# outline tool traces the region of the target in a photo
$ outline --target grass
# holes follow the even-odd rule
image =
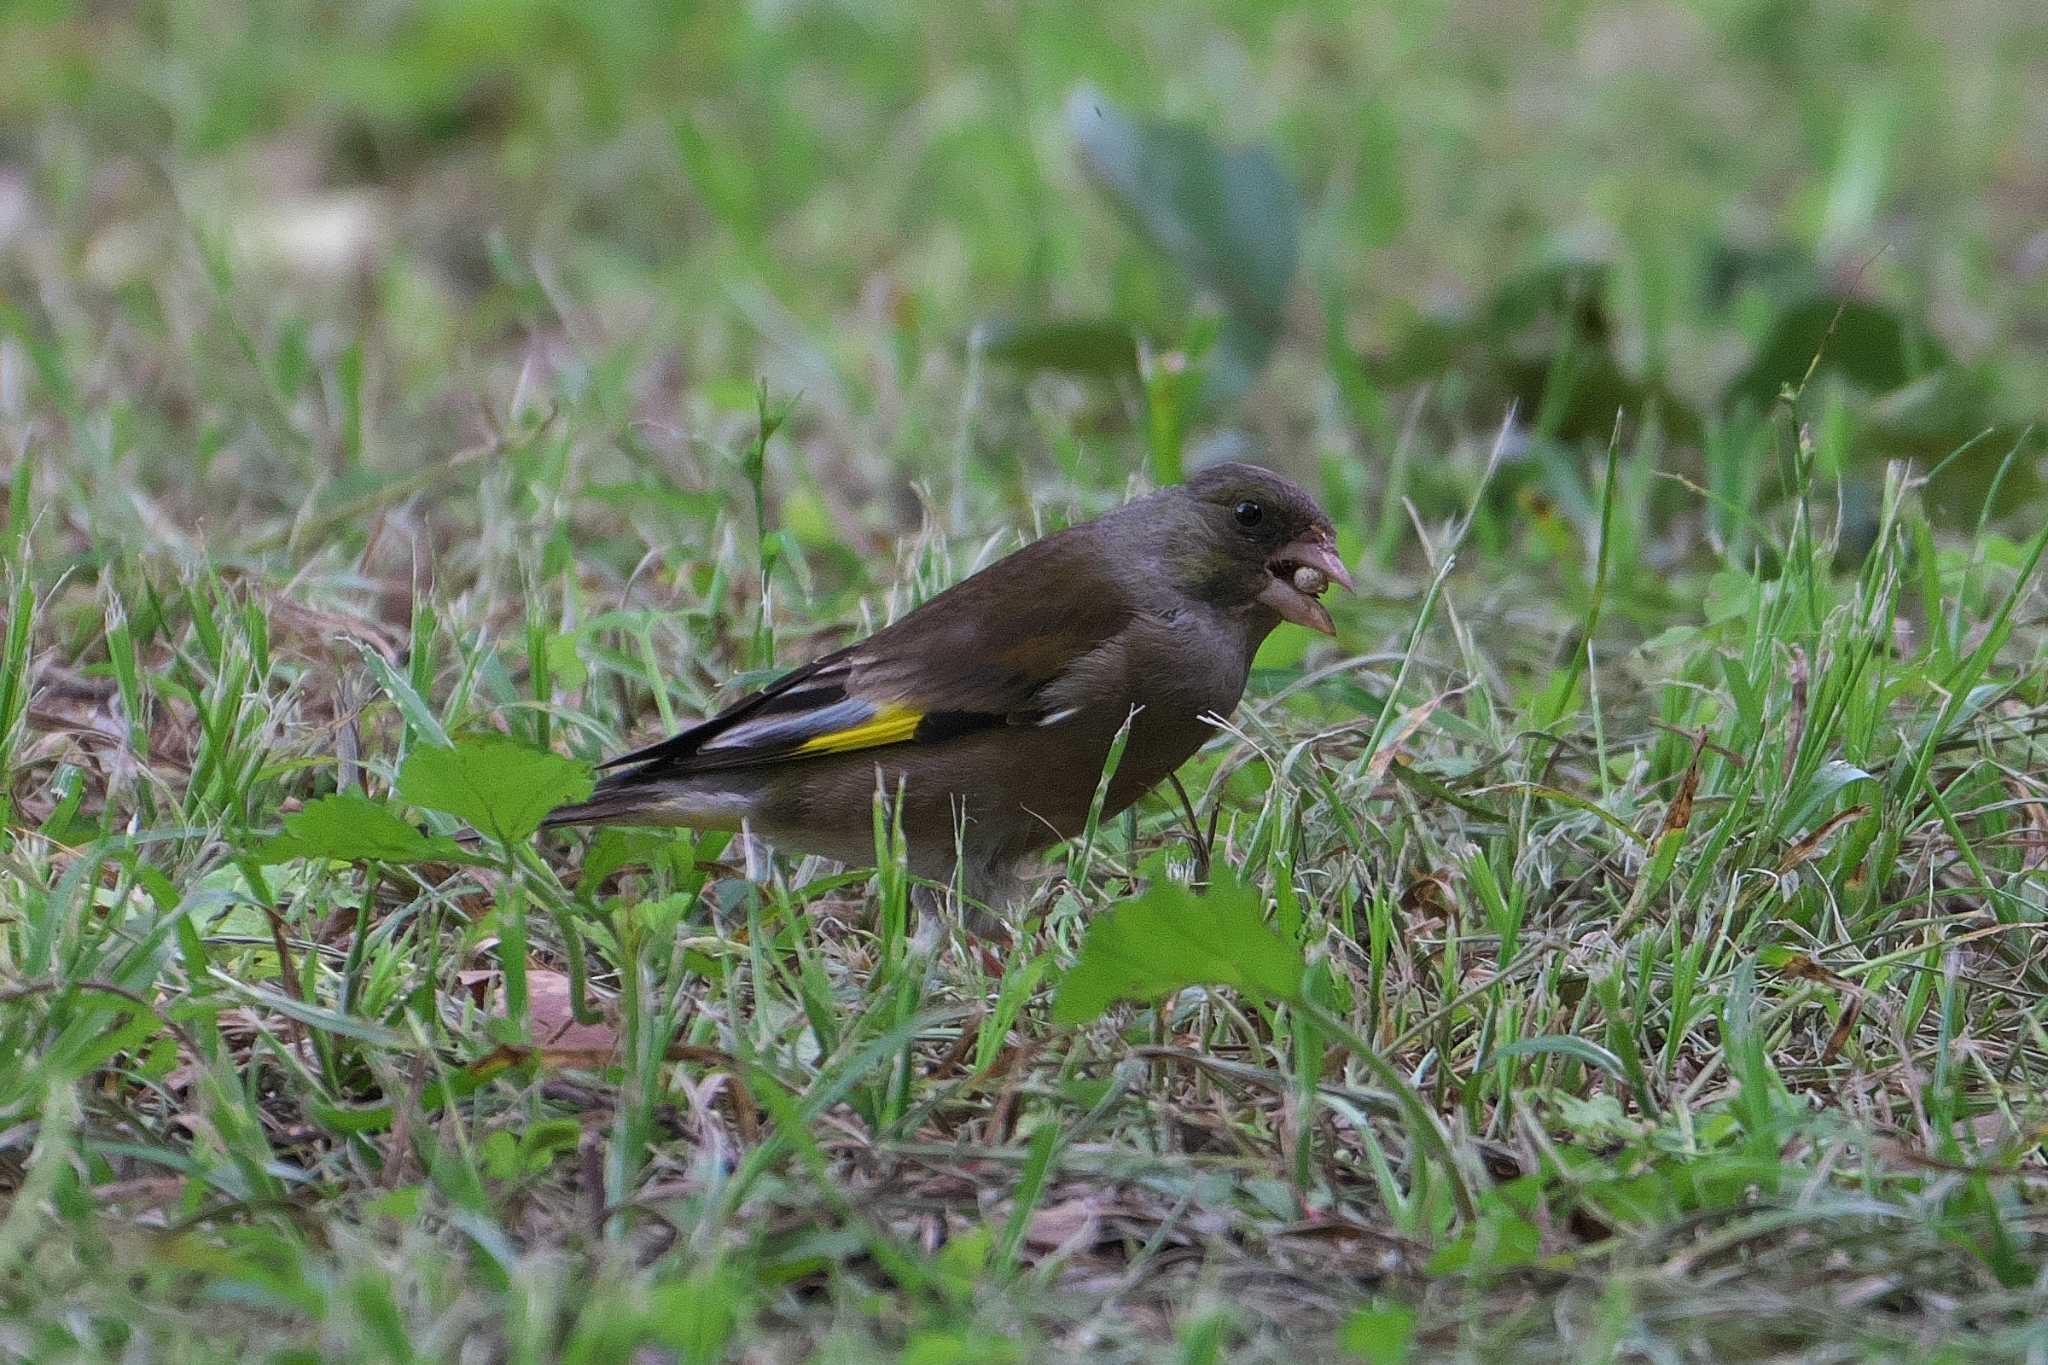
[[[1847,4],[1502,10],[1483,27],[1422,7],[1118,7],[1113,13],[439,4],[35,6],[0,15],[0,592],[0,1357],[15,1359],[771,1360],[2040,1359],[2048,1246],[2041,1232],[2048,738],[2037,409],[2048,353],[2038,328],[2040,20],[1990,7],[1949,24]],[[887,618],[1009,548],[1239,442],[1317,486],[1362,577],[1333,641],[1276,636],[1233,723],[1163,792],[1057,854],[1012,943],[918,941],[886,826],[877,871],[794,860],[722,835],[530,835],[530,815],[596,761]],[[1303,190],[1301,264],[1267,363],[1242,401],[1201,406],[1225,318],[1076,168],[1061,109],[1076,86],[1273,151]],[[1132,374],[1012,366],[966,340],[989,319],[1113,320],[1148,343]],[[1146,1004],[1081,1007],[1117,933],[1157,952]],[[1758,401],[1735,378],[1780,338],[1795,351]],[[1821,328],[1793,325],[1821,280]]]

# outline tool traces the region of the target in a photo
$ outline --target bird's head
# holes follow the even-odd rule
[[[1338,553],[1330,518],[1307,492],[1293,481],[1267,470],[1238,462],[1208,466],[1158,496],[1173,505],[1171,542],[1161,550],[1162,559],[1182,590],[1219,606],[1264,612],[1333,636],[1332,617],[1318,598],[1332,580],[1350,590],[1354,584]]]

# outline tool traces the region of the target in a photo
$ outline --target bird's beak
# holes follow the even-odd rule
[[[1334,621],[1317,597],[1331,581],[1355,592],[1353,580],[1336,549],[1332,535],[1320,530],[1311,536],[1282,547],[1268,558],[1267,567],[1272,580],[1260,594],[1258,600],[1284,619],[1334,637]],[[1306,591],[1297,582],[1297,573],[1305,568],[1315,572],[1309,576],[1311,591]],[[1326,581],[1320,586],[1313,586],[1317,574]]]

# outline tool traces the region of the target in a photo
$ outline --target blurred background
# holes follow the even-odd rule
[[[1464,506],[1500,437],[1502,517],[1477,528],[1495,554],[1590,515],[1598,451],[1650,448],[1628,510],[1670,537],[1669,556],[1758,554],[1745,527],[1781,496],[1793,427],[1773,417],[1782,389],[1806,381],[1798,409],[1818,471],[1839,484],[1846,541],[1888,458],[1949,463],[1934,493],[1949,524],[2030,515],[2048,351],[2048,8],[2018,1],[1690,0],[1686,3],[970,4],[654,3],[25,0],[0,11],[0,426],[13,453],[34,443],[90,547],[212,535],[303,536],[389,486],[554,410],[596,497],[579,544],[626,571],[650,539],[684,546],[747,481],[740,453],[756,424],[757,382],[794,407],[761,479],[777,522],[815,561],[918,524],[923,495],[955,524],[1045,517],[1044,490],[1088,506],[1218,453],[1246,453],[1317,479],[1362,548],[1392,565],[1409,533],[1402,500],[1435,517]]]

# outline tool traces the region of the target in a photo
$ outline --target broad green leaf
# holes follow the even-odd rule
[[[1299,191],[1271,151],[1258,147],[1221,148],[1197,127],[1136,120],[1094,90],[1083,87],[1069,97],[1066,115],[1086,170],[1123,216],[1197,284],[1219,296],[1232,321],[1210,374],[1213,396],[1229,399],[1244,391],[1283,327],[1286,302],[1297,264],[1302,213]]]
[[[372,1216],[381,1216],[406,1221],[416,1218],[424,1201],[425,1187],[417,1184],[410,1184],[390,1191],[368,1201],[363,1207],[365,1213]]]
[[[1133,225],[1199,283],[1218,291],[1232,314],[1260,324],[1264,331],[1277,332],[1296,264],[1301,213],[1299,193],[1272,153],[1259,147],[1220,148],[1197,127],[1137,120],[1091,89],[1082,88],[1068,99],[1068,120],[1089,172]]]
[[[571,690],[581,689],[588,682],[588,669],[580,657],[576,636],[564,634],[554,634],[547,637],[546,656],[549,672],[560,687]]]
[[[1338,1345],[1341,1350],[1372,1365],[1400,1365],[1408,1359],[1413,1342],[1416,1314],[1412,1307],[1398,1303],[1387,1303],[1357,1310],[1346,1319],[1338,1333]]]
[[[1822,293],[1807,296],[1782,310],[1749,367],[1730,384],[1723,403],[1748,402],[1762,408],[1774,401],[1782,387],[1800,385],[1818,357],[1818,367],[1838,373],[1866,392],[1886,394],[1917,376],[1951,363],[1946,349],[1923,325],[1877,303]]]
[[[1792,826],[1802,826],[1809,822],[1822,805],[1846,787],[1856,782],[1876,780],[1872,774],[1843,759],[1836,758],[1825,761],[1814,774],[1803,802],[1788,824]]]
[[[1279,335],[1266,320],[1234,312],[1223,321],[1212,343],[1206,346],[1201,356],[1202,398],[1211,401],[1230,401],[1240,396],[1252,386],[1270,355]]]
[[[319,858],[396,863],[477,861],[452,839],[424,835],[384,805],[358,793],[349,792],[316,799],[284,818],[284,831],[261,844],[253,853],[259,863],[272,864],[300,858]]]
[[[936,1280],[956,1302],[970,1303],[976,1287],[988,1263],[993,1245],[993,1235],[986,1226],[976,1226],[949,1238],[932,1259]]]
[[[976,325],[969,344],[982,357],[1023,369],[1048,370],[1105,377],[1135,376],[1138,371],[1137,335],[1129,324],[1113,319],[1074,319],[1033,322],[1009,319],[990,319]]]
[[[698,1270],[686,1278],[655,1284],[648,1292],[645,1322],[651,1327],[654,1340],[674,1352],[689,1365],[723,1360],[743,1312],[748,1311],[748,1289],[730,1263],[715,1262],[709,1269]]]
[[[1723,569],[1715,572],[1709,580],[1703,601],[1704,615],[1708,624],[1719,624],[1747,618],[1763,608],[1762,587],[1749,575],[1732,570]]]
[[[931,1327],[919,1330],[909,1338],[897,1359],[900,1365],[1012,1365],[1023,1358],[1023,1350],[1016,1341],[967,1328]]]
[[[1053,1005],[1054,1022],[1067,1026],[1096,1018],[1116,1000],[1153,1001],[1193,985],[1225,985],[1271,999],[1296,998],[1305,964],[1300,949],[1284,940],[1263,918],[1263,896],[1255,889],[1221,877],[1204,896],[1177,882],[1157,882],[1143,893],[1112,908],[1089,926],[1077,961],[1062,980]]]
[[[556,805],[585,799],[593,788],[587,764],[530,748],[502,735],[461,738],[451,747],[425,746],[416,749],[406,758],[399,775],[397,794],[415,805],[453,815],[490,837],[508,843],[529,837]]]
[[[1511,1269],[1531,1264],[1541,1256],[1541,1231],[1526,1219],[1506,1209],[1489,1209],[1477,1227],[1440,1249],[1424,1266],[1425,1274],[1448,1275],[1470,1270],[1495,1271]]]
[[[1307,656],[1314,637],[1310,632],[1303,630],[1277,630],[1268,635],[1255,654],[1253,665],[1255,671],[1297,670]]]
[[[479,1146],[479,1157],[486,1175],[499,1180],[510,1179],[522,1173],[517,1139],[510,1130],[501,1129],[489,1134]]]

